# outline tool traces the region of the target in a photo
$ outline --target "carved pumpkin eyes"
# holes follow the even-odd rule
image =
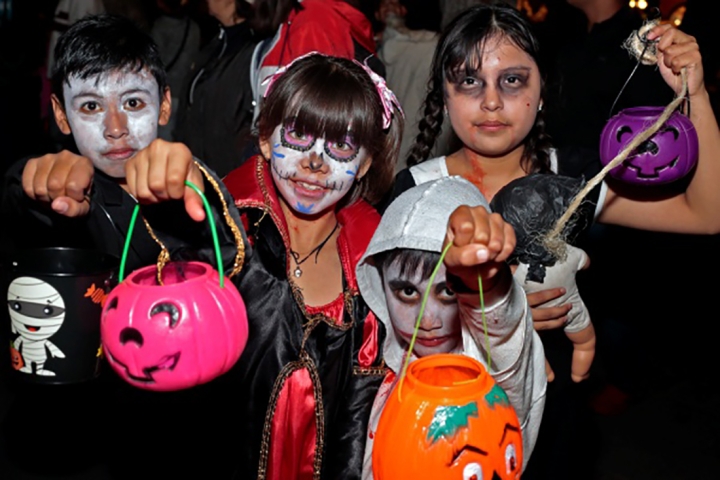
[[[661,129],[661,132],[671,132],[674,137],[675,142],[679,139],[680,133],[678,129],[672,126],[666,125],[665,127]]]
[[[505,452],[505,456],[506,470],[507,474],[513,473],[518,467],[516,448],[515,448],[514,444],[509,444],[506,448]]]
[[[622,136],[625,134],[632,134],[632,129],[628,126],[625,125],[620,128],[617,132],[616,137],[617,142],[620,143],[622,140]]]
[[[118,297],[113,297],[110,301],[107,307],[107,310],[117,309],[118,307]]]
[[[464,467],[463,472],[463,480],[483,480],[482,467],[477,463],[469,463]]]
[[[150,313],[151,317],[161,313],[168,313],[170,321],[169,325],[170,329],[175,328],[179,320],[180,313],[178,308],[174,305],[170,303],[159,303],[152,308]]]

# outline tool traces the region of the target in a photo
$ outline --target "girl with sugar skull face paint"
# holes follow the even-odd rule
[[[359,174],[363,176],[370,164],[366,149],[355,145],[349,130],[345,140],[333,141],[299,132],[291,121],[276,127],[271,138],[272,147],[270,157],[273,179],[286,204],[300,214],[307,215],[318,214],[329,208],[334,207],[352,188]]]
[[[258,116],[259,144],[262,154],[250,159],[224,179],[248,228],[248,236],[256,247],[253,253],[268,270],[256,273],[251,283],[261,288],[263,315],[249,317],[254,336],[241,357],[237,370],[256,372],[241,390],[253,393],[233,408],[246,412],[248,433],[235,450],[248,455],[238,459],[238,478],[281,479],[285,478],[360,479],[365,430],[375,393],[384,376],[381,346],[385,331],[359,295],[354,269],[378,223],[379,215],[371,206],[382,198],[392,183],[403,124],[401,112],[393,94],[361,64],[351,60],[312,53],[295,61],[265,81],[267,93]]]

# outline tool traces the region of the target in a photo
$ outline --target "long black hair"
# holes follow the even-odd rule
[[[469,9],[454,19],[446,28],[439,39],[434,55],[428,87],[428,91],[424,104],[424,116],[419,123],[419,133],[409,153],[407,164],[411,166],[427,160],[441,130],[444,114],[446,92],[444,82],[459,83],[465,77],[474,75],[480,67],[484,46],[490,38],[499,36],[509,40],[536,61],[539,69],[539,44],[533,33],[530,23],[515,8],[502,4],[480,4]],[[521,161],[521,166],[527,173],[538,172],[546,172],[550,170],[550,141],[545,132],[542,111],[537,113],[535,124],[524,141],[524,151]]]

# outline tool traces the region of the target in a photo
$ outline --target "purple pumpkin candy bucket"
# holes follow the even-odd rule
[[[611,170],[609,174],[613,177],[626,183],[638,185],[659,185],[673,182],[687,175],[697,163],[699,150],[697,133],[692,123],[687,117],[676,111],[655,134],[635,149],[624,162]],[[600,158],[603,165],[610,163],[638,134],[651,126],[664,111],[664,107],[635,107],[623,110],[609,120],[602,131],[600,145]]]

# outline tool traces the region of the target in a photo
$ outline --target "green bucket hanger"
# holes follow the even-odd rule
[[[216,226],[210,205],[206,197],[198,187],[189,181],[185,181],[185,184],[196,192],[200,197],[203,203],[213,239],[215,254],[218,268],[220,288],[224,288],[224,275],[222,267],[222,257],[220,249]],[[124,278],[125,267],[130,245],[132,233],[140,210],[139,202],[134,208],[128,229],[128,233],[125,241],[119,269],[119,282],[122,282]]]

